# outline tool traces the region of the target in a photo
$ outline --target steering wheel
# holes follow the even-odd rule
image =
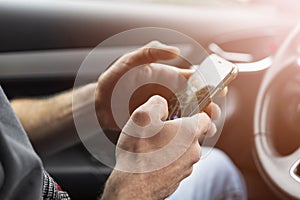
[[[254,153],[256,164],[262,176],[268,184],[280,197],[290,199],[300,199],[300,22],[291,32],[275,56],[273,64],[266,73],[261,84],[256,101],[254,119]]]

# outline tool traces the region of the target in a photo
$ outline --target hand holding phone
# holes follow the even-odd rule
[[[204,110],[218,93],[222,91],[233,80],[234,80],[238,73],[238,69],[236,65],[214,54],[210,54],[199,66],[194,66],[196,70],[189,78],[187,82],[187,86],[185,89],[175,93],[169,100],[169,114],[168,119],[170,120],[186,116],[190,116]]]

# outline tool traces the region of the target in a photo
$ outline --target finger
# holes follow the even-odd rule
[[[152,63],[150,66],[152,67],[153,71],[159,71],[160,75],[165,75],[165,78],[170,80],[172,81],[177,80],[179,76],[184,77],[186,81],[195,71],[194,69],[184,69],[180,68],[165,64],[157,63]],[[172,73],[175,72],[177,73]]]
[[[180,126],[180,130],[186,135],[190,135],[190,133],[197,139],[199,138],[207,132],[210,128],[211,124],[211,120],[207,114],[203,112],[194,115],[190,117],[186,117],[180,118],[173,120],[167,121],[166,124],[175,126],[176,127]]]
[[[170,64],[178,68],[187,69],[188,69],[192,68],[193,64],[186,58],[182,56],[178,56],[175,61],[173,59],[171,62],[167,61],[161,63],[163,63]]]
[[[217,129],[215,123],[211,123],[211,127],[210,128],[207,132],[205,136],[212,137],[214,136],[217,131]]]
[[[149,118],[150,118],[152,123],[158,120],[165,121],[168,115],[168,104],[166,100],[162,97],[158,95],[153,95],[149,100],[134,111],[132,115],[134,121],[135,120],[143,119],[143,117],[141,115],[145,116],[143,115],[147,114]]]
[[[187,81],[187,77],[193,73],[193,70],[187,69],[180,69],[169,65],[157,63],[151,63],[140,68],[135,80],[140,83],[145,82],[149,82],[146,84],[144,84],[134,91],[130,98],[129,107],[130,113],[133,113],[134,110],[148,100],[151,96],[155,95],[159,95],[169,100],[173,96],[175,92],[183,90],[186,86]],[[131,75],[128,79],[132,79]]]
[[[193,69],[186,69],[176,68],[179,74],[187,79],[196,71]]]
[[[225,87],[219,94],[220,97],[225,97],[227,95],[228,91],[228,87]]]
[[[147,58],[149,62],[146,63],[154,62],[158,60],[167,60],[175,58],[180,54],[180,49],[177,47],[164,44],[158,41],[153,41],[147,44],[143,47],[139,49],[138,50],[138,54],[136,54],[137,56],[140,55],[142,59]]]
[[[123,128],[122,132],[128,135],[138,138],[148,138],[152,137],[158,133],[162,129],[164,124],[163,120],[167,119],[168,114],[168,110],[167,101],[163,98],[157,95],[152,97],[148,100],[148,101],[139,107],[134,111],[124,127]]]
[[[210,128],[211,126],[211,120],[207,114],[203,112],[201,113],[199,113],[191,117],[191,118],[197,122],[196,137],[198,139],[203,135],[205,135]]]
[[[158,114],[158,119],[163,120],[163,121],[167,119],[168,115],[168,104],[166,99],[158,95],[155,95],[151,97],[148,102],[152,105],[151,107],[151,111],[159,113]],[[154,108],[162,108],[160,109],[154,110],[156,109]],[[157,107],[158,106],[160,107]]]
[[[212,102],[212,103],[209,104],[204,110],[204,111],[212,120],[216,120],[220,118],[221,114],[221,110],[219,106],[216,104]]]
[[[183,68],[187,69],[191,68],[192,65],[191,62],[190,62],[186,59],[182,57],[180,57],[177,62],[178,64],[175,65],[179,67],[179,68]]]
[[[143,47],[121,57],[117,62],[121,62],[122,63],[126,66],[130,68],[141,65],[155,62],[159,60],[168,60],[176,58],[180,53],[179,49],[176,47],[163,44],[157,41],[152,41]]]

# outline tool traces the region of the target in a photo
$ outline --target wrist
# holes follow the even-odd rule
[[[130,200],[134,199],[149,200],[153,200],[156,198],[152,198],[149,194],[149,190],[142,186],[145,182],[141,179],[136,177],[140,175],[141,174],[133,174],[125,172],[116,171],[114,170],[107,181],[104,190],[101,200]]]
[[[96,83],[90,83],[73,91],[73,111],[79,111],[87,106],[91,105],[95,103],[95,93],[97,85]]]
[[[121,180],[117,172],[116,174],[114,170],[109,177],[105,185],[105,187],[102,195],[100,199],[101,200],[109,200],[113,199],[116,200],[123,199],[127,199],[123,196],[122,198],[121,192],[123,189],[122,182],[125,180]]]

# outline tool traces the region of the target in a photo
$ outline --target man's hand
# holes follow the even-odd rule
[[[193,164],[199,161],[201,154],[201,148],[198,142],[198,138],[204,134],[212,135],[216,130],[214,126],[211,126],[211,121],[207,114],[200,113],[191,117],[183,118],[169,121],[165,121],[168,115],[168,110],[167,101],[163,98],[159,96],[153,96],[144,104],[135,110],[123,129],[117,145],[116,158],[116,168],[108,179],[102,199],[164,199],[175,191],[179,184],[183,179],[191,174],[193,168]]]
[[[180,77],[189,77],[193,72],[193,70],[181,69],[164,65],[153,65],[150,63],[154,63],[160,60],[168,60],[176,58],[179,54],[179,49],[175,47],[169,46],[156,41],[153,41],[143,47],[123,56],[119,59],[104,73],[99,77],[98,84],[96,91],[96,109],[99,122],[104,129],[119,129],[123,127],[118,127],[114,119],[111,108],[111,104],[113,91],[118,81],[129,71],[134,68],[140,67],[139,70],[139,74],[136,74],[135,77],[129,77],[133,80],[144,77],[147,78],[151,77],[155,79],[154,74],[157,74],[166,80],[176,81]],[[126,109],[132,111],[142,104],[146,102],[148,98],[154,95],[160,95],[166,98],[170,97],[172,93],[167,89],[161,85],[157,84],[148,84],[138,89],[132,96],[130,103]],[[124,92],[131,86],[123,85]],[[125,122],[129,119],[127,118],[124,122]]]

